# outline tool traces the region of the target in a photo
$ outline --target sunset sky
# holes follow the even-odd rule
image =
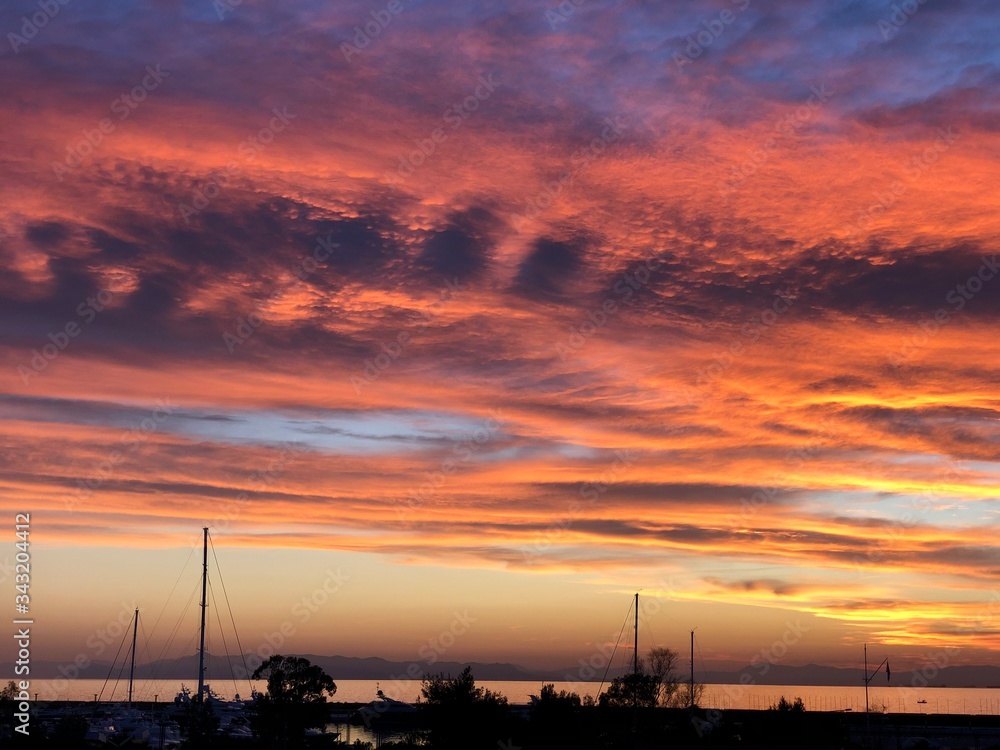
[[[684,649],[694,627],[706,666],[737,666],[792,640],[778,663],[858,666],[866,640],[901,670],[920,667],[945,648],[951,664],[997,663],[1000,653],[1000,390],[1000,222],[1000,16],[992,0],[849,0],[553,1],[8,0],[1,11],[0,350],[0,505],[9,525],[0,561],[5,599],[13,598],[13,514],[31,512],[34,659],[108,658],[86,642],[134,605],[143,609],[155,657],[197,584],[202,526],[208,526],[244,649],[257,650],[287,622],[286,652],[411,659],[463,615],[474,621],[440,657],[557,668],[576,664],[617,635],[635,590],[644,591],[643,643]],[[193,653],[197,611],[190,607],[170,655]]]

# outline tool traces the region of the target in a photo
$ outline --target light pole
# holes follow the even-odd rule
[[[888,657],[869,675],[868,671],[867,654],[867,643],[864,644],[864,679],[866,704],[865,708],[866,716],[866,726],[867,744],[871,746],[870,731],[869,702],[868,687],[869,683],[884,665],[888,682],[891,678],[891,673],[888,661]]]

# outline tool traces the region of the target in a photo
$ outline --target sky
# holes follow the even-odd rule
[[[616,640],[634,592],[642,590],[641,645],[685,649],[691,628],[707,668],[759,662],[859,666],[864,642],[903,671],[931,663],[996,664],[1000,649],[997,345],[1000,302],[996,187],[1000,169],[1000,17],[991,0],[804,0],[482,2],[399,0],[360,2],[10,0],[0,12],[0,161],[0,507],[12,528],[15,513],[29,513],[35,659],[103,658],[107,628],[139,606],[153,655],[194,653],[201,528],[211,527],[213,590],[210,620],[231,609],[245,650],[300,653],[490,661],[556,668],[587,661]],[[0,551],[5,597],[14,596],[14,528]]]

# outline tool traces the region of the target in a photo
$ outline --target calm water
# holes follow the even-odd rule
[[[801,696],[807,710],[822,711],[850,710],[865,711],[864,687],[707,685],[700,704],[706,708],[766,709],[783,696],[790,700]],[[868,690],[871,710],[883,709],[889,712],[972,714],[1000,714],[1000,689],[964,688],[922,688],[873,686]],[[390,697],[409,702],[415,701],[420,693],[421,681],[336,680],[338,688],[334,701],[365,702],[374,699],[377,685]],[[39,700],[92,700],[105,684],[102,680],[32,680],[32,692],[37,691]],[[134,698],[141,701],[152,700],[171,702],[183,685],[196,686],[196,681],[168,680],[136,683]],[[523,704],[529,702],[529,695],[538,693],[542,683],[521,681],[484,681],[477,684],[506,695],[510,703]],[[250,688],[246,682],[238,684],[217,682],[211,686],[222,697],[230,698],[237,692],[245,698],[250,696]],[[598,683],[556,682],[556,689],[572,690],[583,695],[597,695]],[[101,700],[124,700],[127,692],[127,681],[105,687]],[[265,685],[258,683],[256,688],[263,689]]]

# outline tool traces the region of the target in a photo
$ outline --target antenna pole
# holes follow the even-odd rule
[[[633,664],[633,683],[632,687],[633,699],[633,721],[635,721],[635,713],[638,707],[639,683],[638,637],[638,601],[639,595],[637,591],[634,600],[634,641]]]
[[[694,629],[690,633],[690,639],[691,643],[690,650],[690,686],[689,691],[690,707],[694,709],[695,703],[694,676]]]
[[[638,605],[639,595],[637,591],[635,595],[634,631],[634,674],[639,675],[638,648]]]
[[[868,740],[870,745],[870,725],[869,710],[868,687],[870,682],[881,670],[883,666],[886,668],[887,679],[891,679],[891,674],[887,656],[869,675],[867,664],[867,644],[865,644],[864,657],[864,677],[866,705],[866,732],[869,735]]]
[[[134,623],[130,673],[128,699],[128,706],[131,708],[133,696],[133,689],[135,662],[135,658],[139,612],[139,608],[136,608],[134,616]]]
[[[204,676],[205,668],[204,664],[205,654],[205,634],[207,599],[207,587],[208,565],[207,549],[208,539],[208,527],[203,527],[203,566],[202,589],[200,634],[198,688],[197,700],[202,702],[204,691]]]

